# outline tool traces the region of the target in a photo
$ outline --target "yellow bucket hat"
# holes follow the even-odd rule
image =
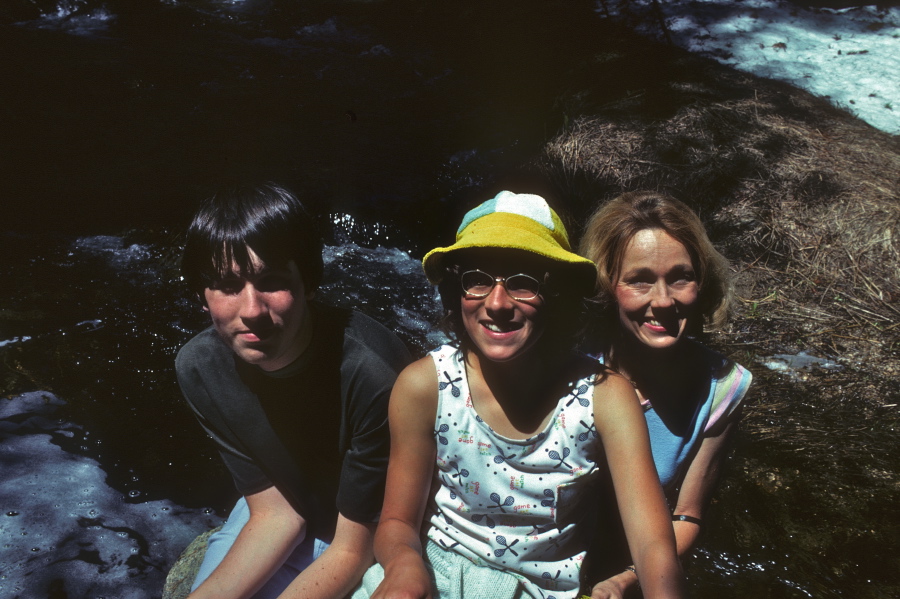
[[[444,276],[443,258],[451,252],[467,248],[508,248],[526,251],[542,256],[560,264],[572,272],[579,284],[585,284],[585,289],[592,290],[596,279],[596,268],[593,262],[572,252],[566,231],[558,216],[541,196],[530,194],[518,194],[508,191],[501,191],[498,195],[466,213],[456,235],[456,242],[448,247],[438,247],[427,253],[423,259],[423,266],[427,277],[432,284],[438,284]]]

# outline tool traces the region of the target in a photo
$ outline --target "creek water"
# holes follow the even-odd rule
[[[578,38],[602,30],[591,3],[500,2],[484,8],[475,3],[331,2],[124,0],[12,1],[0,10],[0,47],[9,58],[0,64],[0,104],[5,110],[0,158],[3,222],[0,226],[0,270],[8,284],[0,299],[0,565],[0,595],[12,597],[158,597],[166,571],[192,536],[217,523],[236,495],[215,451],[180,398],[172,367],[175,351],[206,324],[206,317],[181,284],[177,268],[180,234],[199,199],[225,179],[273,179],[292,187],[323,215],[327,271],[322,300],[363,310],[388,325],[419,353],[439,343],[437,298],[419,270],[422,250],[449,239],[469,196],[536,151],[566,117],[555,106],[567,54],[578,53]],[[887,451],[850,461],[742,429],[690,572],[696,597],[890,597],[898,594],[896,479],[896,418],[854,408],[851,400],[819,404],[812,389],[786,382],[747,355],[736,356],[760,374],[758,381],[796,398],[786,414],[747,410],[777,426],[807,429]],[[541,35],[555,41],[552,48],[537,43]]]

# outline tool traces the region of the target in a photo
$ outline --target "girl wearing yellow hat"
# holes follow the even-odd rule
[[[389,415],[392,440],[385,501],[375,540],[376,565],[368,572],[354,597],[410,597],[573,598],[597,581],[581,581],[581,567],[592,528],[587,520],[598,507],[596,486],[611,474],[634,562],[646,597],[682,597],[682,579],[668,514],[651,456],[646,426],[630,383],[573,351],[582,298],[591,293],[596,275],[594,263],[571,253],[567,235],[557,215],[540,196],[503,192],[466,214],[452,246],[433,249],[422,260],[427,277],[439,287],[445,309],[445,325],[455,342],[437,349],[402,372],[392,392]]]

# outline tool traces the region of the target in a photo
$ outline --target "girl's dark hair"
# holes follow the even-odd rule
[[[296,196],[286,189],[272,183],[254,185],[237,185],[218,192],[203,202],[194,217],[188,230],[182,262],[182,273],[189,288],[203,298],[203,291],[216,280],[230,273],[235,265],[240,273],[252,273],[254,269],[248,250],[252,250],[270,268],[282,268],[292,259],[298,268],[306,291],[314,291],[320,284],[323,270],[322,243],[310,214]]]

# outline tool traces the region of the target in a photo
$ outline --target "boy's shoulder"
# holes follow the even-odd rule
[[[194,369],[202,371],[210,369],[233,368],[233,351],[221,340],[214,327],[210,326],[199,333],[182,346],[177,353],[175,363],[177,373],[183,373]]]
[[[368,360],[384,365],[396,374],[411,362],[411,356],[407,347],[394,332],[376,320],[356,310],[347,310],[344,328],[343,353],[345,362],[349,356],[355,359],[365,356]]]

